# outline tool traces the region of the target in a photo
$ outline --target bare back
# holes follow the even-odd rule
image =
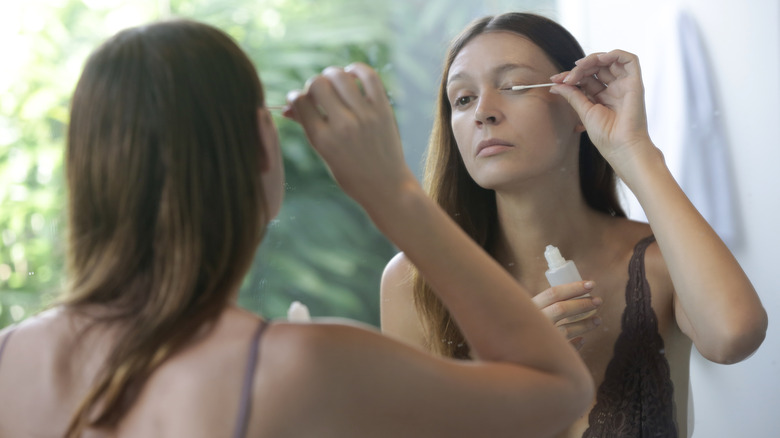
[[[91,432],[85,436],[149,437],[156,436],[185,436],[196,437],[231,436],[234,430],[240,403],[242,382],[253,337],[261,320],[255,316],[237,309],[228,309],[223,313],[212,332],[197,338],[180,353],[164,363],[152,376],[143,388],[137,401],[122,421],[118,430],[112,433]],[[0,406],[0,436],[61,436],[96,375],[113,339],[112,331],[98,328],[84,332],[87,322],[85,318],[60,310],[53,310],[31,319],[10,330],[4,331],[2,339],[11,334],[0,362]]]
[[[527,436],[549,436],[550,428],[559,428],[560,415],[573,417],[572,412],[581,412],[574,391],[554,375],[501,363],[476,365],[436,358],[409,346],[388,339],[373,328],[344,320],[319,324],[269,323],[258,346],[258,359],[254,368],[246,436],[268,438],[432,437],[515,436],[517,430],[524,430]],[[165,363],[152,375],[116,431],[86,433],[84,437],[199,437],[232,436],[235,428],[247,358],[260,319],[235,307],[225,310],[213,330],[195,340]],[[32,318],[15,328],[0,363],[0,436],[60,437],[103,360],[112,337],[110,332],[90,331],[87,337],[77,337],[85,321],[60,310]],[[548,406],[556,405],[562,410],[554,413]]]

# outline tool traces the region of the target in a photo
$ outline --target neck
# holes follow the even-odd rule
[[[543,253],[547,245],[553,245],[559,248],[565,259],[581,260],[588,259],[591,249],[598,246],[601,239],[599,231],[607,216],[592,209],[585,203],[578,185],[569,185],[569,188],[557,187],[553,190],[540,190],[518,193],[496,193],[499,232],[494,252],[498,261],[533,294],[540,292],[549,286],[543,272],[548,269]]]

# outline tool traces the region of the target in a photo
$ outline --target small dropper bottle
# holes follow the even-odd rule
[[[544,255],[548,264],[548,269],[545,274],[551,286],[557,286],[563,284],[574,282],[583,280],[576,266],[573,261],[564,259],[560,253],[559,249],[552,245],[547,245],[545,250]],[[590,296],[588,293],[582,296],[585,297]]]
[[[290,306],[287,313],[288,315],[288,320],[291,322],[296,322],[300,323],[311,322],[311,319],[308,307],[298,301],[293,301]]]
[[[552,245],[547,245],[544,254],[548,264],[548,269],[545,274],[551,286],[555,286],[582,280],[581,276],[573,261],[564,259],[560,253],[559,249]],[[572,316],[566,319],[567,323],[579,321],[589,317],[596,313],[595,309],[578,315]],[[584,298],[592,296],[588,293],[575,298]]]

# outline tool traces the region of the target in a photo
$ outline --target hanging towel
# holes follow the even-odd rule
[[[648,121],[648,126],[652,140],[663,152],[670,170],[690,200],[728,246],[736,246],[738,238],[738,214],[733,196],[735,188],[732,170],[729,163],[729,153],[722,114],[719,110],[711,67],[708,61],[707,54],[694,19],[687,13],[676,8],[667,15],[669,21],[674,20],[674,26],[661,26],[657,28],[671,30],[654,34],[661,40],[655,44],[656,54],[647,61],[652,66],[645,77]],[[630,217],[645,219],[635,200],[629,200]]]

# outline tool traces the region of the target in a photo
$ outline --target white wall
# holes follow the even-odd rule
[[[776,293],[778,281],[774,279],[780,247],[780,143],[777,130],[780,124],[780,3],[776,0],[751,0],[738,2],[731,0],[559,0],[559,21],[572,31],[588,52],[620,48],[638,54],[644,70],[653,68],[642,62],[643,56],[649,59],[663,33],[672,31],[667,26],[669,9],[680,8],[686,9],[697,23],[710,60],[733,173],[740,239],[731,248],[758,291],[769,314],[770,322],[766,340],[754,356],[738,364],[726,366],[709,363],[694,351],[691,369],[695,416],[694,438],[744,437],[767,438],[780,436],[780,330],[776,318],[780,318],[780,296]]]

